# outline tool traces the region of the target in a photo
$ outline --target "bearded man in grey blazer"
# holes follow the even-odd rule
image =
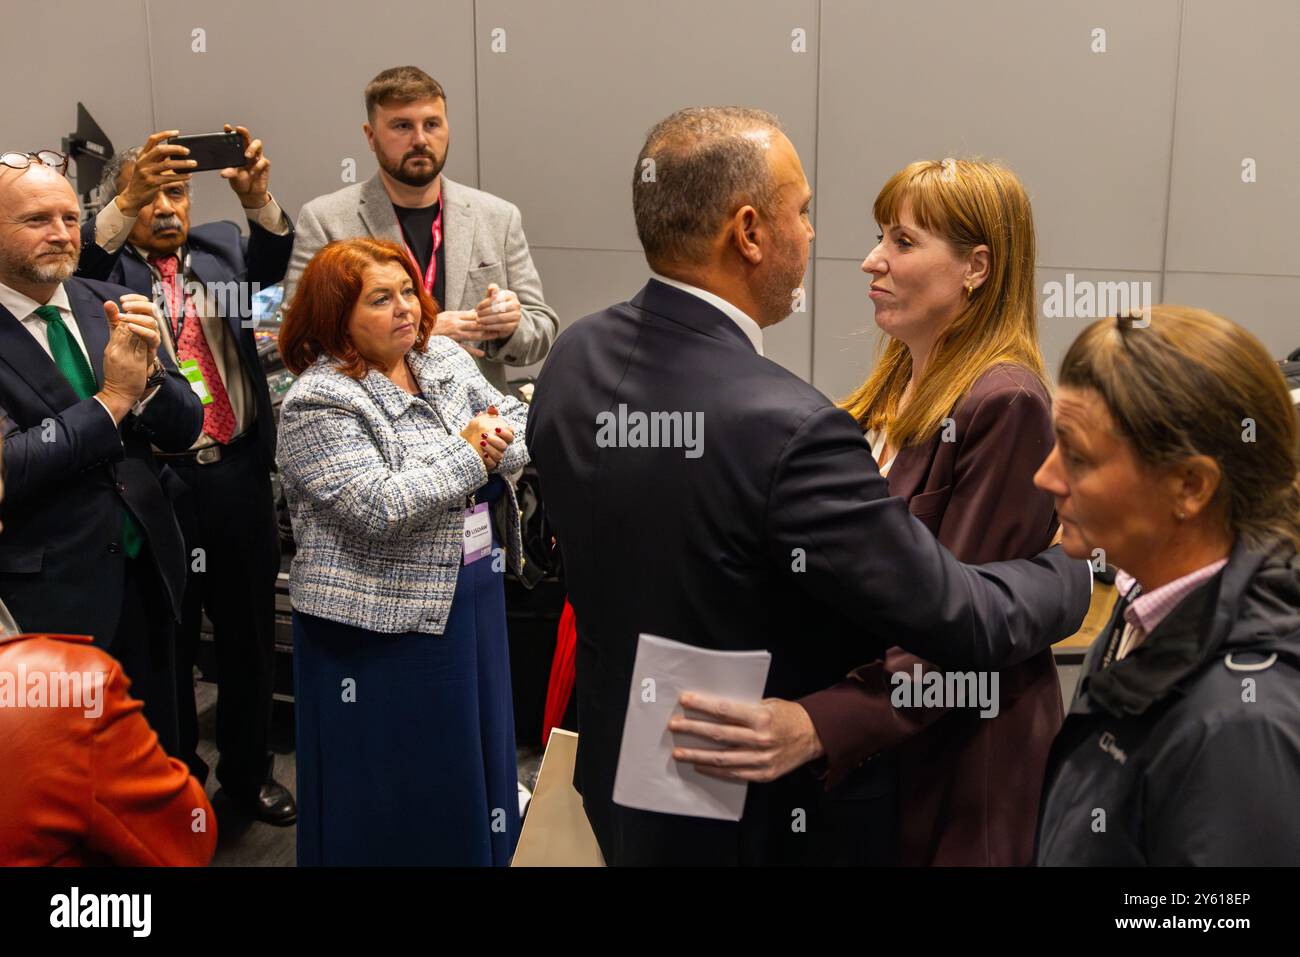
[[[362,127],[381,170],[371,179],[312,200],[302,207],[286,282],[285,302],[290,304],[298,280],[310,259],[329,241],[370,236],[405,244],[440,310],[433,333],[448,336],[474,356],[484,376],[501,392],[507,391],[506,366],[524,366],[544,360],[560,327],[555,311],[544,303],[541,281],[530,256],[518,207],[496,196],[449,180],[442,173],[450,146],[445,94],[441,85],[418,67],[404,66],[381,71],[365,88],[368,122]]]

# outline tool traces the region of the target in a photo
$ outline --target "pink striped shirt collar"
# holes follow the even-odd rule
[[[1151,634],[1165,617],[1189,594],[1200,585],[1215,575],[1228,562],[1225,557],[1149,592],[1142,592],[1123,610],[1126,623],[1140,627],[1145,634]],[[1117,569],[1115,583],[1120,594],[1126,597],[1136,580],[1126,572]]]

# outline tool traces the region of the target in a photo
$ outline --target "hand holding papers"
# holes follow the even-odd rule
[[[675,735],[667,729],[670,717],[683,712],[677,701],[683,691],[698,691],[746,702],[756,702],[762,697],[771,658],[767,651],[721,652],[686,645],[643,633],[639,639],[613,795],[615,803],[648,811],[734,821],[741,818],[748,784],[711,777],[672,758],[673,745],[697,748],[710,748],[709,742],[691,735]]]

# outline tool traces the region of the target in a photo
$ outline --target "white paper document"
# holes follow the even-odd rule
[[[642,633],[639,638],[612,800],[621,805],[649,811],[732,821],[741,819],[747,792],[747,782],[721,780],[700,773],[691,765],[673,760],[672,747],[715,748],[715,743],[690,735],[672,734],[667,726],[672,715],[684,713],[678,701],[683,691],[698,691],[746,702],[758,702],[762,697],[772,656],[767,651],[727,652],[704,649]]]

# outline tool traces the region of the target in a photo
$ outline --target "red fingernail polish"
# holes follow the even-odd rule
[[[495,431],[497,435],[501,434],[501,430],[500,428],[496,428]]]
[[[480,444],[483,448],[487,448],[487,444],[485,441],[481,441]]]

